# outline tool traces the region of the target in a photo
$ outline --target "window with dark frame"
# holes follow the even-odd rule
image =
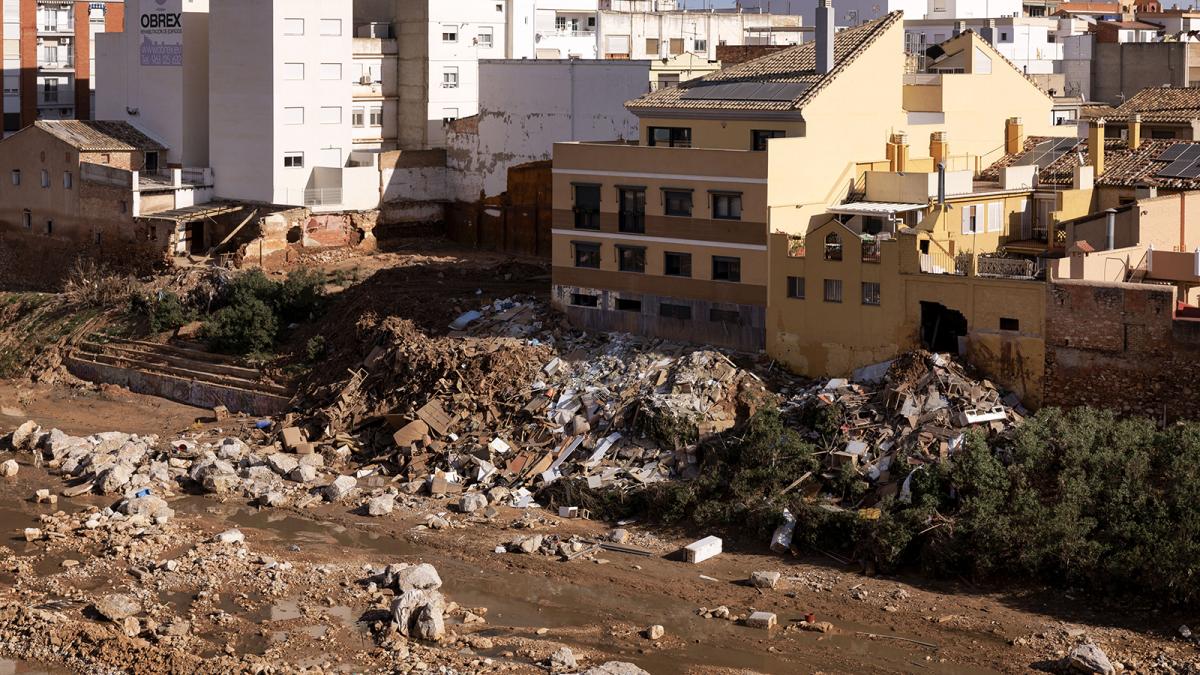
[[[600,229],[600,213],[601,185],[574,185],[575,195],[574,215],[575,221],[575,228],[596,230]]]
[[[619,271],[627,272],[644,273],[646,260],[646,248],[638,246],[617,246],[618,260]]]
[[[691,128],[685,127],[649,127],[648,132],[648,145],[678,148],[690,148],[692,144],[692,132]]]
[[[787,290],[787,297],[794,299],[805,299],[805,277],[789,276],[787,278],[788,285]]]
[[[786,132],[782,130],[752,130],[752,151],[766,151],[768,148],[768,141],[773,138],[780,138],[786,136]]]
[[[824,302],[842,303],[842,281],[834,279],[826,279],[824,282]]]
[[[709,321],[716,323],[739,323],[741,318],[739,311],[735,310],[715,308],[711,308],[709,314]]]
[[[689,190],[664,190],[664,213],[668,216],[691,217],[693,212],[693,205],[692,192]]]
[[[742,215],[742,197],[741,193],[714,193],[712,196],[712,217],[715,219],[721,219],[740,220]]]
[[[862,282],[862,305],[876,306],[880,305],[880,284],[876,282]]]
[[[571,295],[571,304],[575,306],[586,307],[598,307],[598,301],[599,299],[597,295],[575,293]]]
[[[713,256],[712,261],[712,279],[717,281],[740,282],[740,258],[723,256]]]
[[[600,266],[600,244],[588,242],[574,242],[574,250],[575,266],[581,268],[587,268],[598,269]]]
[[[672,252],[668,251],[664,253],[664,275],[668,276],[687,277],[692,277],[692,255],[688,253]]]
[[[692,319],[692,306],[664,303],[659,304],[659,313],[661,317],[688,320]]]
[[[1000,330],[1009,331],[1020,331],[1020,323],[1017,318],[1001,317],[999,320],[999,326]]]
[[[640,313],[642,308],[642,300],[633,299],[617,298],[615,304],[615,308],[619,311],[636,312]]]
[[[841,261],[843,258],[843,245],[841,236],[837,233],[830,232],[825,239],[825,251],[824,258],[828,261]]]
[[[623,232],[640,234],[645,232],[645,188],[619,188],[619,230]]]

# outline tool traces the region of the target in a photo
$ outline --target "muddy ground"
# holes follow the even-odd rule
[[[59,522],[112,501],[98,495],[59,499],[56,507],[31,500],[38,488],[60,494],[65,484],[19,456],[20,473],[0,482],[0,653],[0,672],[295,672],[547,672],[540,663],[563,644],[575,651],[582,668],[612,660],[630,661],[652,673],[724,673],[1021,672],[1050,669],[1076,640],[1090,637],[1127,670],[1184,673],[1200,661],[1195,646],[1176,633],[1190,617],[1057,589],[1011,587],[996,589],[927,580],[919,576],[869,577],[820,553],[800,560],[773,555],[756,542],[730,542],[724,555],[696,566],[679,561],[674,553],[698,533],[650,531],[632,523],[633,542],[654,552],[649,558],[608,551],[570,562],[544,556],[494,552],[496,547],[522,534],[605,534],[614,524],[559,518],[545,511],[502,507],[493,519],[454,514],[446,501],[415,496],[386,518],[369,518],[332,503],[305,509],[261,509],[236,501],[176,493],[167,498],[178,515],[163,527],[134,535],[106,536],[98,530],[26,544],[22,532],[47,516]],[[28,419],[78,435],[110,430],[171,435],[208,426],[207,412],[110,388],[98,391],[4,383],[0,385],[0,435]],[[397,562],[432,562],[446,583],[442,590],[458,607],[449,613],[449,637],[439,646],[395,639],[385,631],[387,597],[366,584],[367,567]],[[132,630],[98,616],[92,603],[114,591],[135,596],[146,610]],[[754,609],[776,612],[781,626],[770,632],[696,614],[722,604],[742,618]],[[783,573],[774,590],[755,590],[743,581],[757,569]],[[835,627],[828,634],[797,630],[795,623],[809,613]],[[236,527],[245,535],[244,546],[212,543],[212,535]],[[422,525],[429,514],[442,514],[455,526],[435,531]],[[653,642],[641,634],[651,623],[665,626],[665,637]]]

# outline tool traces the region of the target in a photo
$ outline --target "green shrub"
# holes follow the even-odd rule
[[[278,321],[273,311],[266,303],[252,295],[246,294],[237,296],[232,303],[219,310],[206,321],[202,329],[202,335],[212,349],[219,352],[233,354],[246,354],[268,350],[274,345],[278,331]]]
[[[166,291],[160,294],[150,302],[148,318],[151,331],[157,333],[178,329],[192,320],[192,313],[175,293]]]
[[[310,364],[314,364],[320,360],[325,354],[326,350],[326,338],[320,334],[309,339],[306,344],[306,359]]]
[[[299,269],[289,273],[286,279],[279,287],[276,306],[283,323],[293,323],[309,320],[319,310],[325,295],[325,282],[324,275],[316,271],[307,269]]]

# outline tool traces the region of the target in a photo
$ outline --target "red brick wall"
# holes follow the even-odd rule
[[[1085,282],[1056,282],[1047,287],[1045,405],[1067,407],[1090,406],[1167,419],[1200,418],[1200,382],[1195,379],[1195,366],[1200,356],[1200,322],[1174,319],[1175,293],[1173,287]]]
[[[20,76],[21,126],[25,127],[33,123],[37,116],[37,5],[36,0],[20,0],[21,21],[20,26],[20,58],[21,72]]]
[[[75,35],[74,39],[75,67],[75,118],[82,120],[91,119],[91,107],[90,86],[91,77],[90,66],[90,39],[89,2],[77,0],[74,4]]]
[[[123,3],[112,2],[108,2],[106,6],[105,32],[123,32],[125,7]]]

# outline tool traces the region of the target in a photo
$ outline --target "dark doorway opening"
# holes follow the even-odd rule
[[[188,249],[191,254],[196,255],[203,255],[206,251],[204,243],[204,223],[199,221],[194,221],[187,224]]]
[[[959,338],[968,335],[968,324],[966,318],[959,312],[938,303],[921,301],[921,340],[924,347],[934,352],[947,352],[955,354],[959,353]]]

